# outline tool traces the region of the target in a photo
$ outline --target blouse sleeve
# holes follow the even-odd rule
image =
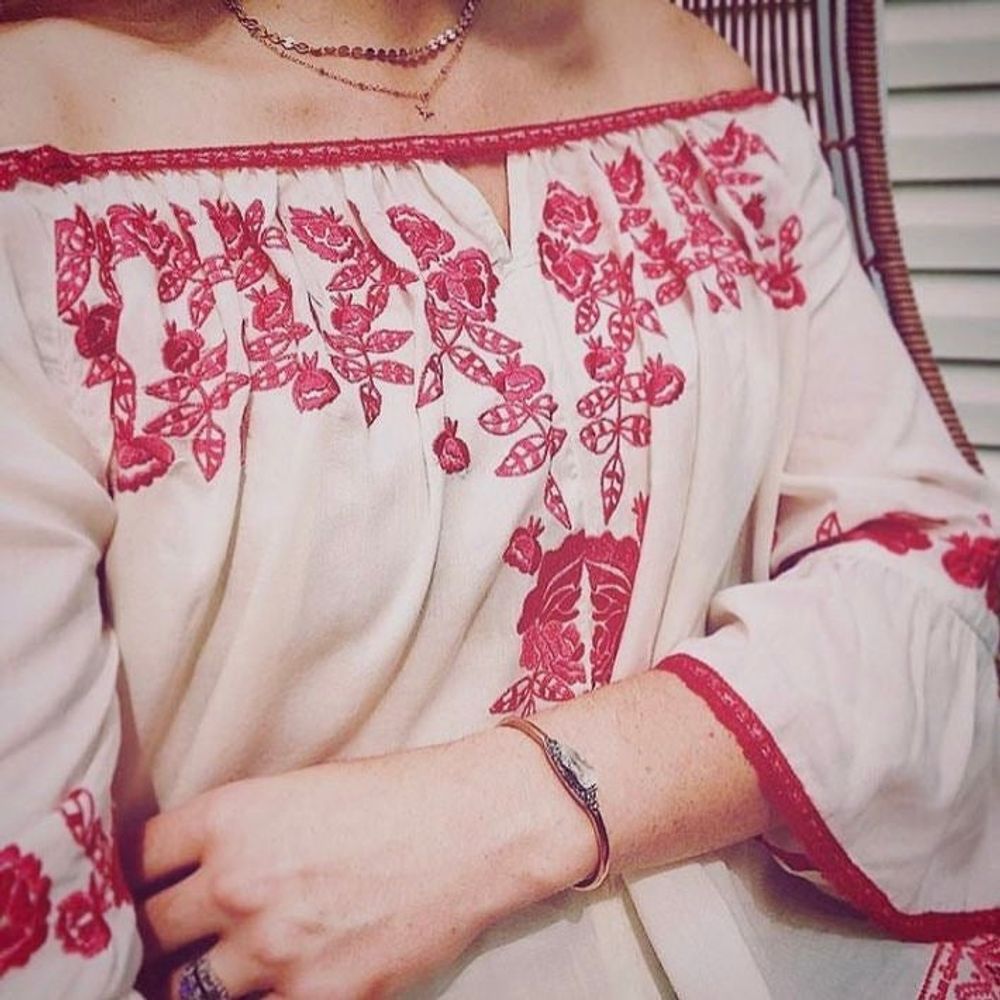
[[[68,406],[47,374],[42,352],[21,306],[35,291],[19,283],[14,265],[0,244],[0,667],[3,695],[0,740],[0,997],[119,997],[129,994],[140,956],[133,912],[115,850],[110,790],[119,742],[119,711],[116,690],[119,651],[103,618],[97,571],[114,523],[114,506],[105,488],[100,459],[68,415]]]
[[[780,864],[829,888],[899,937],[922,940],[952,939],[1000,930],[1000,869],[1000,723],[995,662],[1000,606],[1000,542],[992,526],[997,497],[986,480],[968,468],[953,446],[919,377],[854,254],[845,221],[816,144],[803,119],[787,174],[801,201],[804,241],[801,277],[811,305],[806,329],[800,331],[804,375],[787,389],[798,393],[797,415],[776,483],[769,483],[775,519],[757,527],[766,579],[722,589],[710,604],[706,636],[689,640],[659,665],[682,679],[735,735],[784,826],[765,839]]]

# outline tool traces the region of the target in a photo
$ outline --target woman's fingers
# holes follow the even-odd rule
[[[196,865],[203,855],[207,836],[207,827],[205,802],[198,798],[151,819],[142,830],[141,838],[138,877],[142,884],[158,881],[182,869]]]
[[[170,1000],[179,1000],[183,995],[181,991],[181,980],[184,975],[200,977],[201,985],[206,988],[215,985],[222,985],[232,998],[265,992],[270,986],[261,967],[252,963],[234,939],[222,939],[201,958],[202,967],[192,970],[197,959],[175,971],[171,977]],[[268,993],[267,997],[276,997],[274,993]]]
[[[137,915],[148,957],[153,958],[173,952],[199,940],[222,933],[226,922],[218,908],[213,902],[209,889],[209,881],[203,870],[198,870],[180,882],[153,895],[137,908]]]

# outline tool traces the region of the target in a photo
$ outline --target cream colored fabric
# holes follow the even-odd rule
[[[0,346],[4,725],[0,728],[1,844],[38,859],[52,879],[46,941],[0,976],[0,995],[99,997],[127,991],[137,958],[127,907],[100,897],[111,940],[90,957],[65,949],[57,903],[99,869],[74,846],[60,803],[83,786],[110,830],[110,784],[119,738],[114,684],[120,662],[124,733],[116,809],[132,819],[234,778],[446,740],[649,668],[679,649],[713,669],[717,691],[735,690],[776,743],[849,865],[805,875],[836,895],[860,872],[899,914],[985,910],[997,906],[998,738],[995,670],[997,541],[988,521],[997,497],[958,457],[856,262],[811,130],[792,104],[760,95],[725,97],[568,137],[555,133],[508,152],[512,229],[509,242],[475,189],[440,158],[344,163],[276,165],[265,148],[213,168],[134,166],[22,181],[0,196]],[[915,997],[934,951],[929,945],[899,943],[781,869],[756,842],[670,870],[612,882],[597,896],[566,894],[490,930],[455,968],[414,989],[415,997],[668,997],[667,974],[682,999]],[[779,850],[809,853],[792,828],[774,839]]]

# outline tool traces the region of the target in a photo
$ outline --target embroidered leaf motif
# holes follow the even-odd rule
[[[416,405],[418,409],[439,398],[443,391],[442,368],[440,356],[435,354],[429,358],[421,374]]]
[[[111,381],[115,376],[117,366],[114,358],[99,357],[92,360],[91,364],[84,381],[84,385],[89,388],[107,381]]]
[[[454,345],[449,352],[449,356],[460,372],[472,381],[484,386],[492,386],[493,377],[484,361],[472,350],[461,345]]]
[[[261,200],[257,198],[247,207],[244,217],[245,227],[256,232],[260,230],[263,224],[264,218],[264,212]]]
[[[91,273],[91,258],[87,256],[74,254],[60,257],[57,269],[56,281],[57,285],[57,309],[62,314],[71,308],[77,301],[89,282]]]
[[[816,530],[815,541],[819,543],[838,538],[844,533],[836,511],[831,511],[822,521]]]
[[[624,232],[630,229],[637,228],[644,226],[650,221],[652,214],[649,209],[629,208],[622,211],[619,223],[620,230]]]
[[[350,382],[356,383],[369,378],[369,371],[366,365],[356,359],[344,356],[330,355],[331,365],[341,376]]]
[[[290,358],[279,364],[273,361],[269,361],[254,370],[251,376],[251,387],[256,391],[266,391],[275,389],[285,385],[292,381],[298,373],[298,364],[296,358]]]
[[[145,390],[147,394],[163,401],[174,403],[180,403],[187,399],[196,386],[187,375],[176,375],[148,385]]]
[[[546,459],[548,450],[548,439],[545,433],[535,433],[526,436],[515,443],[495,471],[496,476],[507,477],[529,474],[539,468]]]
[[[487,352],[503,356],[509,355],[520,351],[523,345],[518,341],[496,330],[474,323],[467,323],[466,330],[476,345]]]
[[[237,290],[244,290],[252,286],[264,276],[270,263],[268,257],[259,251],[254,251],[237,266],[235,274],[235,283]]]
[[[245,341],[245,348],[248,360],[255,362],[275,361],[283,355],[289,346],[289,339],[286,333],[280,332],[269,332]]]
[[[567,436],[566,430],[559,427],[551,427],[548,432],[549,450],[549,456],[554,457],[561,449]]]
[[[718,286],[730,303],[737,308],[741,308],[741,300],[736,281],[732,274],[720,269],[717,274],[717,278]]]
[[[210,314],[216,303],[215,292],[210,284],[205,283],[196,287],[189,296],[188,303],[189,313],[192,325],[197,329],[201,327]]]
[[[215,476],[222,464],[225,453],[225,435],[223,430],[211,421],[207,421],[199,430],[193,440],[192,448],[195,460],[199,467],[206,481],[210,482]]]
[[[590,451],[595,454],[603,454],[612,446],[617,436],[616,426],[614,421],[608,418],[601,418],[590,422],[581,429],[580,436],[581,443]]]
[[[572,700],[574,696],[572,687],[563,680],[555,675],[539,670],[531,675],[531,690],[533,695],[548,701],[565,701]]]
[[[197,400],[182,403],[169,409],[146,424],[144,428],[145,433],[166,436],[182,437],[189,435],[203,418],[206,412],[204,401]]]
[[[541,416],[550,421],[554,418],[558,405],[549,393],[542,393],[530,402],[529,407],[534,415]]]
[[[550,471],[546,481],[544,493],[544,501],[546,508],[566,530],[571,530],[571,522],[569,513],[560,489],[554,477]]]
[[[365,341],[365,346],[369,353],[391,353],[403,346],[413,335],[413,331],[405,330],[378,330],[369,334]]]
[[[367,279],[369,272],[366,266],[352,263],[344,266],[335,273],[326,287],[329,291],[351,291],[361,288]]]
[[[182,293],[188,281],[188,273],[168,268],[162,272],[157,284],[158,297],[163,304],[176,300]]]
[[[596,299],[589,297],[584,297],[577,305],[575,317],[575,332],[579,335],[585,335],[594,329],[600,319],[600,307]]]
[[[675,276],[669,280],[664,282],[657,287],[656,294],[656,300],[659,305],[666,305],[674,301],[684,294],[685,290],[685,284],[683,279]]]
[[[664,332],[653,304],[648,299],[641,299],[636,302],[634,312],[635,323],[644,330],[651,333],[656,334],[663,335]]]
[[[359,389],[359,394],[365,419],[368,426],[372,425],[381,412],[382,398],[381,392],[373,382],[364,382]]]
[[[622,437],[630,444],[636,447],[647,447],[651,440],[651,422],[645,414],[630,414],[623,418],[620,425]]]
[[[403,385],[411,385],[414,379],[413,370],[408,366],[399,362],[388,360],[380,360],[371,365],[371,375],[385,382]]]
[[[245,374],[236,372],[228,372],[222,382],[214,388],[209,398],[209,405],[211,409],[223,409],[228,406],[233,394],[250,382],[250,378]]]
[[[191,368],[191,377],[196,380],[211,380],[225,373],[227,361],[227,341],[223,340],[198,360]]]
[[[630,312],[615,311],[608,319],[608,331],[613,342],[620,351],[628,351],[634,342],[635,332],[634,320]]]
[[[496,435],[508,435],[520,429],[528,419],[530,415],[529,410],[520,402],[510,403],[505,402],[497,405],[483,412],[478,419],[481,426],[489,433]]]
[[[624,487],[625,472],[624,465],[620,453],[616,451],[610,458],[602,471],[601,482],[601,491],[605,524],[609,521],[620,502]]]
[[[532,684],[531,677],[526,676],[520,678],[506,690],[500,696],[490,707],[489,712],[492,714],[509,715],[524,709],[523,714],[529,714],[533,706],[530,699]]]
[[[780,227],[778,239],[780,252],[782,256],[789,255],[793,249],[797,246],[801,239],[802,231],[801,221],[798,217],[793,215],[788,218]]]
[[[261,237],[261,244],[264,248],[271,249],[290,249],[289,243],[286,235],[282,229],[278,226],[271,226],[263,230]]]
[[[389,289],[387,285],[381,282],[373,285],[369,288],[366,297],[366,307],[371,313],[373,317],[381,315],[388,303],[389,297]]]

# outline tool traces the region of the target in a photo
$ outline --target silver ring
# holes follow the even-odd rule
[[[232,1000],[230,993],[218,978],[212,969],[206,955],[202,955],[196,960],[185,965],[182,969],[179,981],[179,1000]]]

